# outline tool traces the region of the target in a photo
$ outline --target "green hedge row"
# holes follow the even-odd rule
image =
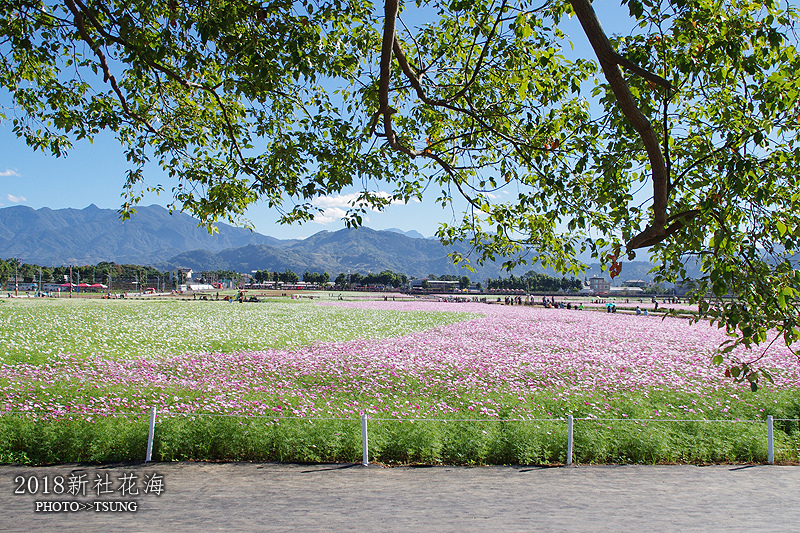
[[[163,418],[156,425],[153,461],[206,461],[361,462],[362,448],[360,420],[282,420],[192,416]],[[457,465],[520,464],[543,465],[564,463],[566,459],[566,423],[542,421],[447,422],[443,421],[372,421],[368,422],[370,461],[388,464],[452,464]],[[610,422],[576,421],[574,427],[574,463],[678,463],[765,462],[767,458],[766,424],[762,423],[649,422],[621,421]],[[83,420],[38,421],[19,415],[0,416],[0,463],[49,464],[71,462],[144,461],[148,433],[147,418],[105,418],[90,422]],[[795,422],[775,426],[775,461],[797,461],[799,433]]]

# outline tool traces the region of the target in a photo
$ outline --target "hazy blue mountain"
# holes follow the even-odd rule
[[[306,271],[315,272],[327,272],[333,276],[342,272],[379,272],[386,269],[416,277],[424,277],[430,274],[440,275],[444,274],[465,275],[476,281],[482,281],[489,277],[507,277],[511,274],[501,269],[500,262],[475,267],[476,271],[471,272],[451,264],[447,254],[451,248],[467,253],[465,246],[445,248],[436,240],[413,238],[387,230],[377,231],[364,227],[356,229],[344,229],[334,232],[324,231],[285,247],[255,245],[213,253],[202,251],[194,251],[183,253],[157,266],[165,270],[182,265],[200,271],[204,270],[227,269],[243,272],[258,270],[283,271],[288,268],[301,275]],[[621,285],[623,281],[630,279],[652,280],[652,275],[647,272],[653,267],[647,262],[624,263],[621,275],[614,281],[614,285]],[[587,278],[597,275],[609,277],[601,271],[599,264],[590,264],[586,274]],[[513,271],[518,276],[530,270],[555,275],[539,267],[522,266]]]
[[[93,204],[83,209],[64,209],[54,210],[47,208],[35,210],[26,206],[14,206],[0,209],[0,256],[6,258],[16,256],[25,262],[56,266],[68,264],[95,264],[101,261],[147,264],[158,262],[188,250],[201,249],[216,251],[253,244],[264,244],[282,246],[296,241],[284,241],[225,224],[218,224],[219,233],[210,235],[206,229],[198,226],[197,220],[183,213],[172,213],[160,206],[139,207],[130,221],[121,221],[116,210],[100,209]]]
[[[402,234],[406,236],[411,238],[426,239],[426,237],[416,230],[404,231],[400,229],[396,228],[389,228],[382,231],[387,231]]]
[[[245,273],[255,270],[283,271],[289,268],[301,275],[306,271],[327,272],[333,276],[341,272],[379,272],[387,269],[416,277],[447,274],[466,275],[474,280],[509,276],[497,263],[477,267],[474,273],[452,265],[447,255],[452,249],[465,254],[469,251],[464,244],[446,248],[437,240],[425,237],[415,231],[388,230],[380,231],[364,228],[320,232],[304,240],[283,240],[224,224],[218,224],[219,232],[211,236],[194,218],[182,213],[172,213],[160,206],[140,207],[130,221],[121,222],[116,211],[91,205],[84,209],[38,209],[16,206],[0,209],[0,258],[18,257],[23,262],[52,266],[72,264],[95,264],[102,261],[151,265],[164,270],[179,266],[197,270],[232,270]],[[646,262],[624,263],[622,274],[615,280],[615,285],[629,279],[652,280],[648,271],[653,266]],[[530,270],[545,271],[540,268],[525,266],[515,269],[514,274],[519,276]],[[598,264],[592,264],[586,276],[603,275]]]
[[[198,270],[209,270],[214,265],[226,264],[228,268],[242,272],[267,269],[271,271],[282,271],[289,268],[301,275],[305,271],[328,272],[332,274],[351,271],[364,273],[390,270],[418,277],[434,274],[470,274],[451,264],[447,255],[449,250],[435,240],[412,238],[390,231],[377,231],[364,227],[356,229],[343,229],[333,232],[323,231],[288,246],[255,245],[225,250],[212,254],[194,251],[187,252],[174,257],[164,263],[162,267],[186,266]]]

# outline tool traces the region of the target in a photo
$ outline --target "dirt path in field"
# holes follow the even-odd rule
[[[306,531],[694,531],[790,531],[800,529],[800,466],[585,466],[548,468],[526,467],[421,467],[388,468],[354,465],[306,465],[238,463],[159,463],[146,465],[65,466],[31,468],[0,465],[0,531],[8,531]],[[85,480],[86,497],[67,494],[70,487],[80,492],[81,483],[69,480]],[[43,495],[45,479],[52,494]],[[52,493],[60,487],[65,491],[60,496]],[[97,490],[113,491],[97,497]]]

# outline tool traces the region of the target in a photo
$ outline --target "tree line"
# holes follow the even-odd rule
[[[530,271],[518,277],[512,274],[507,278],[487,279],[487,288],[491,290],[524,290],[528,292],[577,292],[583,287],[583,283],[577,278],[555,277],[533,271]]]
[[[151,266],[102,262],[95,265],[67,266],[45,266],[22,262],[15,258],[0,260],[0,280],[14,280],[15,265],[18,283],[66,283],[72,274],[72,282],[103,283],[115,282],[145,284],[167,279],[169,272],[163,272]],[[556,292],[562,290],[567,292],[580,290],[582,283],[576,278],[558,278],[530,271],[519,277],[512,275],[508,278],[486,279],[486,289],[523,290],[533,292]],[[376,286],[399,288],[406,286],[413,277],[387,269],[379,273],[340,273],[333,279],[335,286],[341,289],[353,287]],[[266,269],[253,272],[253,280],[260,283],[272,281],[293,284],[301,280],[301,276],[288,268],[281,272]],[[237,284],[241,281],[241,274],[228,270],[200,271],[194,278],[200,283],[210,283],[218,281],[231,281]],[[333,280],[327,272],[319,273],[306,270],[302,276],[302,281],[322,286]],[[466,276],[428,274],[427,280],[457,281],[460,289],[470,288],[471,280]],[[182,284],[186,279],[179,279]],[[477,283],[479,290],[482,285]]]
[[[500,277],[496,279],[488,278],[485,285],[488,289],[503,290],[525,290],[531,292],[578,292],[584,284],[577,278],[555,277],[530,271],[519,277],[512,274],[507,278]],[[369,286],[380,286],[398,288],[406,286],[410,280],[415,279],[403,273],[396,273],[390,270],[385,270],[379,273],[362,274],[358,272],[340,273],[333,279],[334,285],[340,289]],[[257,271],[252,275],[255,282],[262,283],[269,282],[296,283],[302,278],[288,267],[284,272],[264,270]],[[472,283],[469,277],[465,275],[460,276],[448,274],[442,275],[429,274],[424,279],[428,281],[458,281],[458,289],[468,289]],[[301,281],[323,286],[332,280],[328,272],[319,273],[306,270]],[[484,285],[478,282],[475,287],[480,290]],[[424,281],[422,287],[427,288]]]
[[[129,264],[118,264],[114,262],[100,262],[95,265],[55,266],[47,266],[23,262],[15,258],[0,259],[0,279],[6,282],[14,280],[16,271],[16,283],[66,283],[70,281],[75,284],[83,282],[90,283],[101,283],[106,285],[115,283],[132,284],[142,287],[147,284],[164,283],[165,288],[170,272],[163,272],[152,266]],[[216,281],[228,280],[238,283],[242,276],[235,272],[227,270],[201,271],[195,279],[201,283],[210,283]],[[185,283],[185,278],[177,277],[175,283]]]
[[[41,281],[43,283],[66,283],[70,278],[70,272],[73,284],[77,280],[88,282],[107,283],[109,278],[114,279],[145,279],[154,278],[166,275],[153,267],[127,264],[119,264],[112,262],[101,262],[95,265],[71,266],[46,266],[22,262],[14,257],[4,260],[0,259],[0,279],[6,280],[14,279],[15,271],[18,282],[25,283],[32,283]]]
[[[283,272],[264,270],[256,271],[253,275],[253,280],[259,283],[272,282],[279,282],[293,284],[300,281],[300,276],[288,268]],[[327,273],[320,275],[316,273],[311,273],[306,271],[303,277],[303,281],[309,283],[316,283],[320,284],[329,282],[329,277]]]
[[[335,286],[339,288],[370,286],[380,286],[398,288],[407,285],[410,279],[416,279],[403,273],[397,273],[387,269],[379,273],[371,273],[363,274],[358,272],[340,273],[333,279],[328,272],[319,273],[306,270],[302,277],[302,282],[324,285],[333,280]],[[259,283],[271,282],[296,283],[300,280],[300,276],[288,268],[283,272],[264,270],[255,271],[252,278]],[[440,275],[429,274],[425,279],[432,280],[446,280],[459,282],[459,288],[464,289],[470,287],[470,280],[468,276]]]
[[[410,278],[406,274],[400,273],[396,273],[390,270],[386,270],[376,274],[370,273],[363,275],[357,272],[348,274],[340,273],[335,279],[335,284],[340,287],[355,286],[371,286],[382,285],[388,287],[398,288],[407,284]]]
[[[339,273],[334,279],[334,284],[338,287],[343,288],[355,286],[380,285],[389,287],[398,288],[406,284],[410,278],[405,274],[395,273],[390,270],[386,270],[378,274],[362,274],[358,272],[348,273]],[[262,283],[269,282],[296,283],[300,280],[300,276],[288,268],[282,272],[266,270],[257,271],[252,275],[255,282]],[[328,272],[319,273],[306,270],[302,277],[303,282],[320,285],[324,285],[330,282],[332,278]]]

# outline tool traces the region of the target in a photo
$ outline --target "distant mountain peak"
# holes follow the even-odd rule
[[[184,213],[170,214],[162,205],[139,206],[131,219],[123,223],[117,210],[100,208],[93,203],[82,209],[35,209],[25,206],[12,206],[0,209],[0,257],[19,256],[24,262],[48,266],[57,266],[69,264],[95,264],[104,261],[150,265],[163,261],[188,250],[205,249],[215,252],[249,244],[289,245],[295,241],[284,241],[225,224],[217,224],[219,232],[211,236],[204,227],[198,227],[198,220]]]
[[[404,231],[398,228],[389,228],[382,231],[385,231],[402,234],[410,238],[421,239],[429,239],[423,235],[419,232],[415,230]]]

